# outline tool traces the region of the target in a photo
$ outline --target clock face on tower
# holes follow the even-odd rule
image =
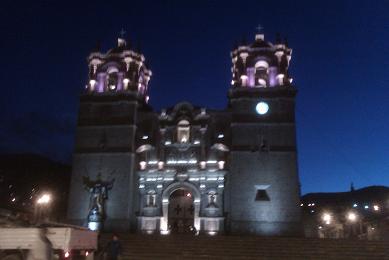
[[[268,113],[269,109],[269,105],[265,102],[261,101],[262,102],[257,103],[256,108],[255,106],[256,112],[260,115],[264,115]]]

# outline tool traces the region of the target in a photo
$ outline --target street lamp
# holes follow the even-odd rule
[[[331,223],[332,217],[329,213],[324,213],[322,217],[322,218],[325,223],[325,224],[329,225]]]
[[[52,198],[51,194],[47,193],[43,193],[36,201],[35,208],[35,218],[36,222],[42,221],[41,220],[41,218],[44,217],[47,212],[49,208],[49,204],[51,203],[52,199]],[[49,217],[47,216],[46,216],[47,218]]]
[[[51,199],[51,195],[46,193],[44,194],[42,194],[41,197],[38,198],[37,203],[38,204],[46,204],[50,203]]]
[[[357,219],[357,215],[353,212],[349,212],[347,215],[347,219],[352,222],[355,222]]]

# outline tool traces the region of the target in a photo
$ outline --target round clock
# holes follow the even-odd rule
[[[266,114],[269,110],[269,105],[265,102],[262,101],[258,103],[257,104],[255,108],[257,113],[261,115],[262,115]]]

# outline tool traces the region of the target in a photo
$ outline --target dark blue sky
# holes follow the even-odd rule
[[[252,41],[257,24],[263,25],[266,39],[273,41],[277,32],[287,37],[290,46],[293,50],[290,72],[299,91],[297,101],[297,119],[299,167],[303,193],[315,191],[337,191],[349,189],[351,180],[358,187],[375,184],[389,185],[389,14],[389,1],[290,1],[192,1],[152,1],[94,2],[88,4],[80,1],[64,5],[54,1],[3,2],[0,11],[1,52],[0,147],[0,152],[37,152],[59,160],[70,162],[78,107],[78,99],[87,78],[86,57],[99,40],[105,50],[115,45],[118,32],[124,27],[136,47],[139,43],[153,71],[150,87],[151,103],[157,110],[185,99],[195,104],[215,108],[224,108],[227,102],[226,94],[231,79],[229,54],[234,44],[244,38]]]

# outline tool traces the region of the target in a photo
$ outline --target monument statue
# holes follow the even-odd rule
[[[113,186],[115,179],[108,181],[103,181],[100,174],[98,174],[97,179],[93,181],[89,177],[83,176],[83,183],[85,188],[90,194],[90,203],[89,210],[87,218],[88,224],[88,228],[92,230],[97,230],[95,231],[101,230],[105,217],[104,203],[108,198],[108,192]]]

